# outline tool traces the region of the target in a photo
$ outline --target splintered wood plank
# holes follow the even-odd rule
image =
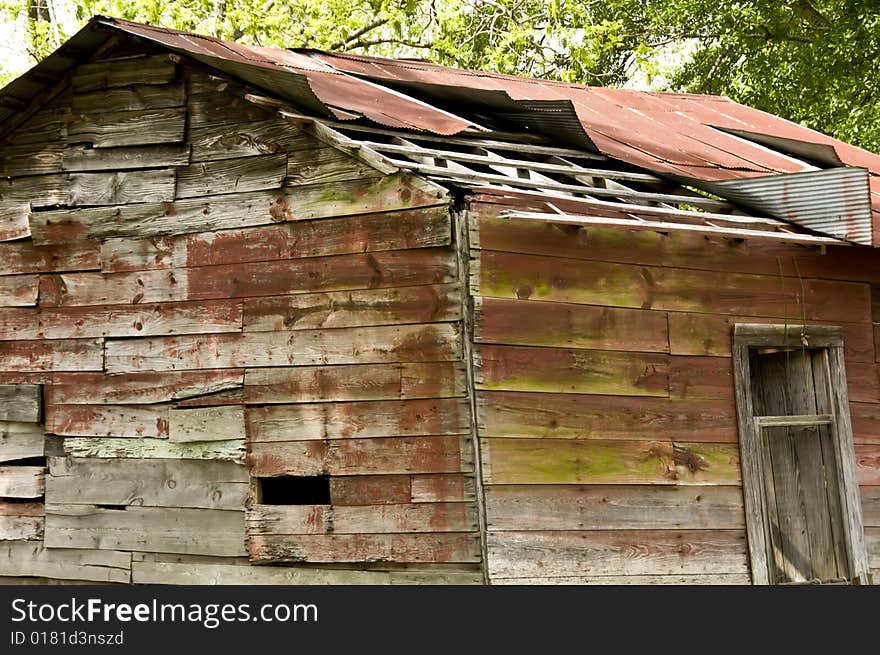
[[[334,506],[330,505],[292,506],[254,504],[246,511],[246,524],[249,536],[261,535],[350,534],[416,533],[472,532],[477,530],[476,507],[471,503],[422,503],[418,504],[388,504],[372,506]]]
[[[121,549],[153,552],[184,553],[231,557],[245,554],[244,512],[226,510],[128,506],[124,509],[110,509],[90,505],[58,504],[46,504],[45,545],[50,548],[68,548]]]
[[[355,254],[276,261],[259,262],[190,268],[187,272],[188,298],[194,299],[254,297],[323,291],[352,290],[454,282],[456,275],[456,266],[453,253],[445,248],[425,248],[421,249]]]
[[[460,320],[462,302],[460,285],[446,284],[378,289],[319,293],[244,299],[243,328],[245,332],[293,330],[415,323]]]
[[[280,188],[286,175],[287,165],[287,155],[282,153],[225,159],[214,162],[198,162],[177,171],[177,198],[188,198],[192,197]]]
[[[67,174],[48,174],[23,177],[0,179],[0,201],[4,207],[20,211],[21,205],[29,205],[31,210],[39,210],[46,207],[66,204],[69,199],[69,180]],[[22,238],[20,237],[7,237],[11,238]]]
[[[105,274],[94,272],[42,275],[40,281],[39,306],[44,307],[131,304],[184,301],[188,299],[187,289],[189,270],[170,270],[168,271],[147,271],[112,274]]]
[[[669,361],[669,389],[671,397],[681,399],[717,399],[732,402],[734,398],[733,375],[733,367],[731,358],[715,357],[683,356],[670,356]]]
[[[0,277],[0,307],[35,306],[37,302],[39,287],[39,276],[35,275],[4,275]]]
[[[334,147],[325,146],[311,149],[298,149],[291,152],[288,157],[287,172],[287,184],[291,186],[319,183],[344,181],[376,176],[376,169],[370,166],[362,160],[354,157],[350,154]]]
[[[176,66],[170,54],[153,55],[128,59],[81,64],[71,79],[72,89],[76,92],[83,92],[95,90],[138,85],[165,85],[174,81]]]
[[[737,443],[738,439],[735,408],[732,402],[720,400],[682,400],[662,398],[484,391],[478,391],[477,396],[478,429],[481,436],[492,437],[655,440],[659,437],[680,441]]]
[[[45,428],[47,433],[62,436],[156,437],[167,438],[169,433],[169,405],[120,406],[116,405],[69,405],[47,404],[45,411]]]
[[[249,477],[243,466],[232,462],[161,459],[111,459],[50,457],[49,462],[49,474],[46,479],[46,499],[51,504],[96,504],[243,510],[248,493]]]
[[[670,352],[666,313],[660,312],[580,305],[567,303],[552,303],[538,304],[527,301],[476,297],[474,301],[474,340],[480,343],[538,346],[649,352]]]
[[[69,205],[74,206],[120,205],[134,203],[144,203],[172,201],[175,196],[175,170],[136,170],[108,173],[70,173],[70,194]]]
[[[446,206],[442,199],[424,192],[409,178],[390,176],[368,181],[320,184],[288,189],[262,191],[178,200],[172,203],[149,203],[134,205],[34,212],[30,217],[30,227],[36,243],[63,243],[80,238],[105,238],[131,236],[140,238],[186,234],[273,224],[290,221],[337,217],[441,205]],[[34,202],[34,198],[40,198],[43,206],[62,204],[67,201],[66,178],[56,181],[53,176],[39,176],[43,194],[35,193],[35,185],[28,182],[33,178],[21,178],[0,185],[0,199],[8,199],[12,202]]]
[[[5,201],[2,196],[2,192],[0,192],[0,242],[8,241],[27,238],[31,235],[28,218],[30,212],[30,208],[28,202]],[[14,248],[20,244],[14,244]]]
[[[0,360],[4,371],[38,372],[59,371],[103,371],[103,339],[72,339],[71,340],[37,341],[0,341]]]
[[[481,345],[476,349],[475,358],[477,362],[476,381],[478,389],[513,391],[536,391],[548,393],[582,393],[639,396],[669,396],[668,356],[660,354],[638,353],[512,346]]]
[[[357,216],[216,231],[188,235],[132,239],[128,238],[108,239],[102,246],[102,265],[105,272],[199,266],[294,259],[323,256],[442,246],[451,244],[450,216],[447,207],[440,206]]]
[[[173,84],[140,84],[97,91],[72,94],[70,107],[72,112],[77,114],[155,109],[179,107],[183,106],[185,101],[185,87],[183,83]]]
[[[240,302],[204,301],[167,304],[96,306],[52,308],[0,309],[0,337],[4,340],[68,339],[77,338],[157,336],[183,334],[240,332],[242,322],[242,306]]]
[[[474,283],[474,293],[486,296],[662,310],[773,317],[805,316],[809,320],[853,322],[871,322],[870,288],[868,284],[809,279],[803,280],[804,300],[800,300],[800,285],[793,281],[783,289],[778,276],[662,268],[485,251],[481,251]]]
[[[37,385],[21,385],[17,384],[7,385],[0,384],[0,421],[4,421],[38,423],[41,415],[41,388]]]
[[[44,452],[45,433],[41,425],[31,422],[19,422],[1,421],[0,426],[0,462],[11,462],[43,456]]]
[[[702,487],[667,487],[624,485],[490,485],[486,487],[486,512],[489,531],[605,530],[702,529],[745,529],[744,505],[741,487],[734,486]]]
[[[95,241],[81,241],[60,245],[37,246],[31,241],[21,241],[13,243],[0,243],[0,274],[6,275],[48,272],[100,270],[101,266],[100,255],[100,244]],[[0,208],[0,225],[4,219]]]
[[[177,460],[217,460],[243,463],[245,458],[245,443],[243,439],[218,442],[205,442],[183,443],[170,442],[166,439],[142,438],[107,438],[86,437],[82,438],[65,438],[63,445],[65,454],[73,457],[98,458],[172,459]]]
[[[470,408],[463,398],[395,401],[299,404],[246,408],[248,441],[256,442],[288,441],[429,435],[464,434],[470,431]]]
[[[44,524],[44,506],[42,502],[36,503],[24,503],[20,502],[12,503],[0,501],[0,541],[16,541],[41,540],[43,536]]]
[[[485,484],[676,484],[677,480],[672,444],[666,442],[656,441],[652,442],[644,441],[525,439],[482,439],[483,475]]]
[[[379,364],[375,365],[326,366],[262,369],[249,367],[245,372],[244,395],[246,404],[256,404],[416,398],[441,398],[465,396],[466,384],[463,364],[451,362]]]
[[[46,468],[41,466],[34,466],[2,465],[0,469],[0,498],[38,498],[44,495],[44,481]]]
[[[268,477],[284,475],[360,475],[458,472],[471,470],[471,447],[466,436],[453,435],[318,441],[279,442],[252,443],[248,445],[248,466],[253,477]]]
[[[412,502],[419,503],[476,501],[475,480],[473,474],[463,473],[444,473],[440,474],[414,475],[411,477]]]
[[[0,544],[0,575],[15,576],[32,576],[76,581],[130,583],[131,553],[109,550],[46,548],[41,541],[36,542],[8,542]]]
[[[191,125],[188,136],[192,147],[192,162],[219,160],[249,156],[283,153],[291,153],[304,149],[312,149],[320,144],[318,140],[295,125],[276,116],[267,119],[219,125]]]
[[[159,403],[189,399],[229,390],[242,389],[244,373],[241,369],[204,370],[133,373],[113,375],[99,373],[72,373],[56,374],[51,385],[46,387],[48,404],[66,405],[81,404],[133,405]]]
[[[105,370],[110,373],[221,368],[386,363],[405,361],[456,361],[461,355],[460,335],[455,325],[443,323],[287,332],[257,332],[221,335],[195,335],[119,340],[109,340],[106,345]]]
[[[477,535],[469,533],[421,533],[417,534],[381,534],[252,536],[249,540],[250,557],[253,562],[479,562],[479,540]]]
[[[169,439],[174,442],[193,442],[216,441],[245,438],[245,408],[240,405],[214,406],[205,408],[183,409],[170,409],[170,420]]]
[[[488,537],[488,563],[490,577],[515,578],[585,575],[637,575],[748,574],[746,535],[743,530],[620,530],[609,531],[489,532]]]
[[[735,323],[761,324],[766,323],[779,323],[779,319],[763,317],[749,317],[669,312],[669,330],[670,352],[675,355],[696,355],[730,357],[733,329]],[[844,353],[847,362],[873,362],[875,357],[870,324],[842,324],[844,331]],[[789,317],[789,323],[801,320]],[[811,325],[817,321],[807,321]]]
[[[62,170],[71,172],[116,171],[143,168],[147,166],[154,168],[164,168],[189,165],[190,159],[190,147],[184,144],[131,146],[114,148],[94,148],[73,144],[64,149],[62,155]]]

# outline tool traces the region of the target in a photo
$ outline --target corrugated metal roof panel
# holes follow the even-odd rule
[[[702,185],[707,189],[747,207],[782,220],[788,221],[817,232],[865,245],[872,245],[871,204],[867,170],[860,168],[837,168],[800,173],[753,178],[745,180],[732,180]]]

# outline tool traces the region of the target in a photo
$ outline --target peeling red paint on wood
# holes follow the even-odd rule
[[[43,339],[66,339],[104,337],[129,337],[186,334],[240,332],[242,323],[242,303],[233,301],[204,301],[168,304],[164,303],[159,304],[42,308],[0,309],[0,340]]]
[[[139,372],[110,375],[99,373],[55,373],[46,389],[47,403],[63,405],[78,404],[97,404],[118,405],[149,404],[183,400],[232,389],[241,389],[245,372],[241,369],[219,369],[213,370],[169,371],[157,372]]]
[[[247,459],[251,474],[256,477],[267,477],[283,475],[363,475],[409,473],[445,473],[471,470],[470,453],[461,448],[468,440],[458,435],[314,441],[249,443]]]
[[[45,424],[47,433],[62,436],[127,437],[148,437],[167,438],[169,434],[169,407],[165,405],[149,405],[132,406],[110,405],[67,405],[47,404],[45,408]]]
[[[78,241],[61,245],[37,246],[30,240],[11,243],[0,243],[0,274],[17,274],[47,272],[100,270],[101,266],[100,261],[100,244],[96,241]],[[0,222],[2,222],[2,213],[0,213]]]
[[[0,341],[0,361],[5,372],[93,371],[103,371],[103,339],[74,339],[49,341],[38,340],[28,341]]]
[[[401,398],[440,398],[466,395],[465,374],[461,362],[446,362],[382,364],[268,368],[248,368],[245,373],[245,401],[249,404],[396,399]]]

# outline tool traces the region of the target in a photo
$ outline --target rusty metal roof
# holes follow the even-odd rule
[[[880,157],[794,123],[721,97],[602,88],[445,67],[428,62],[241,45],[209,37],[97,16],[54,54],[0,91],[0,123],[38,97],[76,65],[88,59],[112,37],[121,34],[141,39],[194,59],[287,101],[308,115],[354,125],[368,125],[442,137],[477,134],[491,129],[542,137],[546,143],[600,154],[672,180],[717,193],[727,190],[731,199],[776,218],[822,227],[827,234],[844,234],[857,243],[871,243],[871,232],[880,233]],[[868,175],[847,177],[847,199],[835,205],[833,216],[821,202],[835,176],[815,175],[768,183],[768,178],[841,167],[867,168]],[[797,205],[781,202],[770,191],[790,188],[795,184],[800,195]]]

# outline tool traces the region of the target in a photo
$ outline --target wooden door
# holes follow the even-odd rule
[[[829,389],[827,352],[823,349],[755,349],[750,354],[752,394],[763,463],[765,492],[767,499],[771,584],[849,581],[851,574],[846,552],[840,489],[835,458],[834,438]]]

